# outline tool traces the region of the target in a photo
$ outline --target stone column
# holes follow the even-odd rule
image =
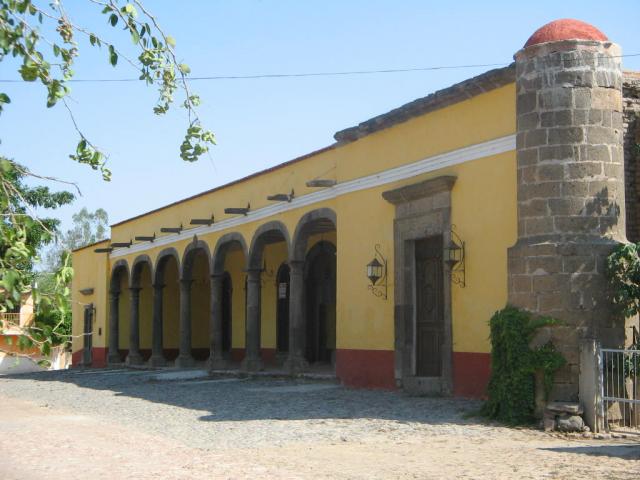
[[[308,364],[305,358],[305,336],[304,299],[304,286],[303,282],[304,272],[304,261],[296,261],[289,261],[290,273],[289,334],[289,356],[285,363],[285,367],[290,373],[294,374],[302,372],[308,368]]]
[[[528,45],[515,55],[517,101],[518,241],[508,252],[509,303],[542,315],[548,315],[563,321],[562,325],[543,332],[567,359],[567,365],[557,374],[550,400],[576,401],[578,396],[579,346],[581,338],[598,338],[607,346],[622,344],[625,323],[616,317],[609,299],[605,268],[607,255],[621,242],[625,242],[624,167],[622,141],[622,116],[620,50],[618,46],[607,41],[583,40],[565,40]]]
[[[210,337],[209,341],[210,345],[210,355],[208,365],[210,370],[222,369],[226,368],[227,363],[223,357],[222,346],[223,341],[222,334],[222,297],[223,275],[219,274],[212,274],[211,279],[210,324]]]
[[[261,270],[257,269],[252,269],[247,271],[247,315],[245,329],[245,357],[242,363],[242,368],[247,371],[261,371],[263,367],[260,355],[260,294],[261,287],[260,280]]]
[[[121,363],[121,359],[118,351],[119,321],[119,302],[120,290],[110,290],[110,297],[109,322],[109,345],[108,358],[107,360],[109,364],[114,364]]]
[[[129,343],[129,352],[126,358],[125,363],[128,365],[139,365],[143,363],[139,348],[139,309],[140,287],[130,287],[130,320]]]
[[[152,334],[152,354],[149,360],[149,365],[153,367],[161,367],[166,365],[166,359],[164,358],[163,347],[163,290],[165,286],[164,284],[154,284],[153,287],[154,292],[153,301]]]
[[[175,362],[175,366],[181,368],[187,368],[192,367],[196,364],[191,353],[191,289],[192,279],[180,279],[180,336],[179,355]]]

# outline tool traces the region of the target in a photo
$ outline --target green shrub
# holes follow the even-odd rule
[[[555,372],[565,364],[565,360],[550,342],[534,349],[530,349],[530,343],[537,331],[542,327],[555,325],[559,323],[556,319],[548,317],[533,317],[530,313],[511,306],[508,306],[494,314],[490,321],[490,335],[492,347],[491,376],[488,388],[488,399],[481,411],[487,417],[512,425],[527,424],[534,421],[535,403],[535,381],[534,376],[537,371],[542,372],[547,397],[551,389]]]

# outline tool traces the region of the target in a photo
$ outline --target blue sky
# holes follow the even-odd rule
[[[482,68],[355,76],[193,82],[192,87],[204,100],[200,112],[204,124],[215,132],[218,142],[210,157],[191,165],[180,160],[178,150],[186,124],[185,112],[177,109],[162,119],[152,113],[156,90],[134,83],[73,84],[71,106],[85,134],[109,153],[113,181],[103,182],[98,173],[67,158],[78,140],[66,111],[60,106],[46,110],[44,89],[34,84],[0,84],[0,90],[9,94],[13,101],[0,118],[0,154],[17,159],[39,174],[55,176],[78,182],[83,194],[74,204],[54,212],[69,228],[71,215],[82,208],[106,208],[113,223],[216,186],[331,144],[337,131],[486,70]],[[172,1],[146,0],[145,5],[155,13],[164,29],[176,38],[179,57],[192,68],[192,76],[385,69],[470,64],[508,63],[534,30],[551,20],[568,17],[591,22],[621,46],[625,54],[640,53],[640,38],[629,14],[637,10],[637,0],[587,1],[484,2],[470,1],[445,2],[374,0],[196,0]],[[106,51],[93,50],[81,42],[81,55],[76,65],[76,78],[119,78],[137,76],[131,67],[122,62],[115,70],[108,65]],[[82,24],[129,48],[130,40],[118,30],[108,27],[97,6],[81,0],[66,1],[66,6],[75,23]],[[15,78],[15,65],[5,61],[0,64],[0,79]],[[640,70],[640,57],[624,58],[624,68]]]

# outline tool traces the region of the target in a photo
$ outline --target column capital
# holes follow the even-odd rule
[[[217,280],[222,281],[224,277],[224,273],[213,273],[209,275],[212,280]]]
[[[129,291],[133,294],[139,294],[139,293],[142,289],[142,287],[136,286],[131,286],[130,288],[129,286]]]
[[[181,287],[190,287],[193,282],[193,279],[189,279],[181,278],[179,281]]]
[[[303,260],[290,260],[287,262],[290,268],[290,271],[300,272],[304,269],[305,261]]]
[[[167,284],[157,283],[153,283],[152,286],[154,290],[162,290],[166,285]]]
[[[262,269],[259,269],[254,268],[250,269],[246,269],[245,271],[248,277],[248,280],[253,281],[259,281],[262,271]]]
[[[117,290],[111,289],[109,292],[109,294],[113,297],[117,298],[120,295],[121,291],[122,290],[116,289]]]

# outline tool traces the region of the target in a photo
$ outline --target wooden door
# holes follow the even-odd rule
[[[87,366],[92,364],[92,336],[93,314],[93,304],[85,305],[84,312],[84,326],[83,331],[84,335],[83,350],[83,365]]]
[[[443,249],[443,239],[441,235],[415,241],[416,296],[416,376],[439,377],[442,373],[442,348],[444,337],[444,304],[443,261],[442,257]]]

